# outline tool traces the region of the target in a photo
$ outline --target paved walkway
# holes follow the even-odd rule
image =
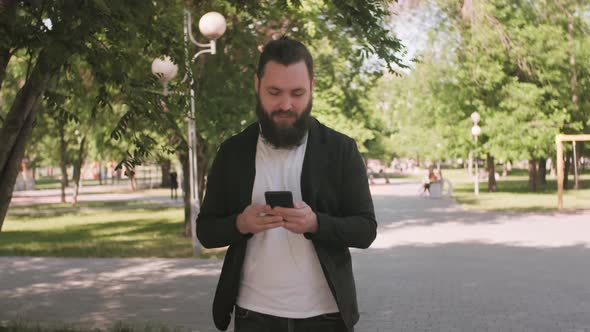
[[[128,184],[104,185],[83,186],[79,192],[78,202],[113,202],[142,201],[166,204],[178,204],[182,205],[182,190],[178,190],[179,199],[175,202],[170,199],[170,190],[157,188],[155,187],[146,192],[147,187],[143,186],[138,190],[132,191]],[[16,208],[23,206],[38,204],[56,204],[60,203],[61,197],[61,189],[46,189],[42,190],[14,191],[10,206]],[[65,192],[66,194],[66,201],[71,203],[73,199],[74,188],[68,187]]]
[[[78,203],[100,203],[89,207],[79,206],[49,207],[42,209],[38,207],[30,207],[41,204],[59,204],[61,200],[61,189],[31,190],[14,192],[10,207],[8,211],[8,215],[28,215],[35,214],[37,215],[61,213],[67,213],[80,211],[101,209],[116,210],[123,210],[131,208],[152,208],[183,207],[183,194],[181,190],[178,190],[178,196],[174,201],[170,197],[170,189],[153,188],[148,191],[141,189],[148,189],[147,187],[134,191],[130,189],[128,184],[122,184],[110,185],[105,185],[85,186],[80,189],[80,193],[78,199]],[[66,202],[73,203],[73,188],[69,187],[66,190]],[[111,202],[133,202],[132,206],[123,205],[119,206],[108,204],[103,204]]]
[[[397,181],[391,185],[374,185],[372,189],[380,226],[378,238],[369,250],[353,250],[353,258],[361,316],[355,331],[536,331],[590,331],[590,211],[534,214],[490,213],[464,211],[450,199],[429,199],[415,196],[418,183]],[[96,327],[110,326],[119,320],[141,327],[174,327],[196,331],[216,331],[210,318],[211,303],[221,264],[215,260],[169,259],[70,259],[1,257],[0,262],[0,322],[17,319],[54,323],[77,322]]]

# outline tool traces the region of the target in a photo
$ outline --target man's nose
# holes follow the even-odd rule
[[[291,97],[287,95],[283,96],[282,96],[280,101],[279,102],[279,106],[278,104],[279,109],[286,111],[294,109],[293,108],[293,102]]]

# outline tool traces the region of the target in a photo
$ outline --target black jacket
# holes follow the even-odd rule
[[[350,330],[359,318],[349,247],[368,248],[375,238],[377,226],[364,163],[354,140],[327,127],[313,119],[310,129],[302,168],[301,183],[302,198],[318,216],[318,231],[314,234],[305,234],[306,238],[312,241],[318,255],[321,266],[345,323]],[[224,261],[213,304],[213,316],[215,324],[220,330],[226,330],[231,320],[231,315],[239,289],[239,282],[248,240],[251,236],[241,234],[236,227],[236,217],[250,204],[255,175],[255,158],[259,127],[257,122],[222,144],[214,161],[208,177],[207,190],[197,221],[197,237],[206,248],[229,246]]]

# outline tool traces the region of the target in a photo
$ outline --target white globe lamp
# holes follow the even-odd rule
[[[478,112],[474,112],[471,114],[471,118],[474,124],[477,124],[480,120],[480,114]]]
[[[173,63],[169,56],[165,56],[154,59],[151,65],[151,69],[153,74],[158,77],[159,81],[164,84],[169,82],[177,75],[178,69],[177,65]]]
[[[199,29],[202,34],[207,38],[211,40],[215,40],[221,37],[224,33],[226,29],[226,21],[224,17],[220,13],[216,12],[209,12],[202,16],[199,22]]]
[[[471,131],[472,135],[478,137],[481,133],[481,129],[478,125],[474,125],[471,129]]]

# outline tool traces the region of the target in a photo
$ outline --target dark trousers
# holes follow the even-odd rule
[[[235,308],[234,331],[237,332],[354,332],[348,331],[339,313],[333,313],[321,315],[303,319],[294,319],[274,316],[260,313],[242,308],[236,305]]]

